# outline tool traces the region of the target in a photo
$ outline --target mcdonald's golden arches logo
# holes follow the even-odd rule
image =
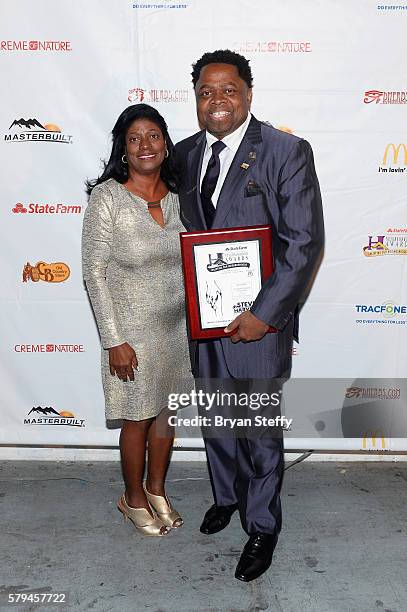
[[[382,431],[376,430],[378,431],[366,431],[363,436],[362,441],[362,449],[365,450],[377,449],[378,450],[385,450],[386,446],[386,442],[385,437]],[[371,445],[370,443],[368,447],[368,440],[371,440]],[[378,443],[380,439],[380,444]]]
[[[390,162],[394,165],[401,163],[405,166],[407,166],[407,146],[404,142],[397,145],[393,144],[394,143],[390,143],[386,146],[383,158],[383,165],[386,165],[388,161],[388,158],[390,158]]]

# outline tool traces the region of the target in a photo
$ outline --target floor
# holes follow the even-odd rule
[[[142,538],[129,521],[125,523],[115,504],[123,489],[119,463],[59,463],[22,461],[3,463],[0,469],[0,511],[2,550],[0,557],[0,610],[63,610],[181,612],[246,612],[250,611],[311,612],[405,612],[407,608],[407,465],[403,463],[314,463],[306,461],[287,469],[283,489],[283,529],[270,571],[249,585],[238,581],[232,576],[245,539],[236,513],[227,529],[213,536],[201,535],[198,529],[203,513],[213,501],[205,463],[173,463],[168,474],[168,491],[175,505],[185,518],[185,526],[165,538]],[[66,604],[7,603],[9,594],[66,593]]]

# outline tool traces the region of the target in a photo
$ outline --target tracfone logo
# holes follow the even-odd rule
[[[385,255],[407,255],[407,228],[400,230],[389,228],[388,233],[375,236],[368,236],[368,244],[363,247],[363,254],[367,257],[375,257]]]
[[[80,344],[15,344],[14,347],[14,352],[21,353],[81,353],[85,352],[84,346]]]
[[[374,102],[377,104],[407,104],[407,91],[389,91],[373,90],[369,90],[364,92],[364,103],[369,104]]]
[[[34,52],[68,52],[72,51],[71,41],[53,41],[49,40],[45,41],[33,40],[0,40],[0,50],[4,52],[10,51],[13,52],[23,51]]]
[[[233,51],[240,53],[289,53],[287,54],[296,53],[312,53],[311,42],[299,41],[244,41],[242,42],[237,42],[233,43]]]
[[[28,261],[24,266],[22,276],[22,281],[25,282],[31,281],[36,282],[42,281],[50,283],[58,283],[66,281],[70,275],[70,269],[67,264],[62,262],[48,263],[42,261],[33,266]]]
[[[73,137],[63,133],[60,127],[52,123],[41,124],[36,118],[28,119],[20,118],[13,121],[9,128],[10,133],[4,135],[4,140],[7,142],[25,142],[29,141],[63,143],[68,144],[73,142]]]
[[[398,305],[391,301],[387,301],[381,304],[358,304],[354,306],[359,318],[355,319],[357,324],[368,324],[391,325],[395,324],[404,325],[406,324],[407,310],[407,305]]]
[[[76,214],[80,214],[83,208],[79,205],[70,205],[59,203],[52,204],[44,203],[43,204],[37,203],[32,203],[24,204],[19,202],[11,209],[14,214]]]
[[[161,2],[155,3],[142,2],[140,3],[132,3],[133,9],[154,9],[152,10],[161,9],[185,9],[190,5],[186,4],[181,4],[177,3],[172,0],[162,0]]]
[[[377,5],[377,10],[388,11],[407,11],[407,4],[398,4],[384,5],[381,4]]]
[[[59,412],[51,406],[42,407],[38,406],[32,408],[29,412],[27,417],[23,421],[24,425],[61,425],[75,427],[85,427],[85,419],[77,419],[73,413],[69,411],[63,410]],[[30,415],[34,415],[31,418]]]
[[[136,87],[128,90],[128,101],[135,103],[145,102],[146,103],[157,103],[161,102],[166,103],[184,103],[188,102],[190,93],[189,89],[147,89],[139,87]]]

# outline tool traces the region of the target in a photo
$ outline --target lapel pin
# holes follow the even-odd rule
[[[250,152],[249,153],[249,159],[256,160],[256,152],[252,151]]]
[[[247,163],[242,163],[240,167],[245,170],[247,170],[248,169],[250,165]]]

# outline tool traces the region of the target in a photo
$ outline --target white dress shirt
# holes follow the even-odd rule
[[[214,192],[211,199],[214,207],[216,208],[220,192],[231,164],[245,134],[251,119],[251,113],[249,113],[244,123],[232,133],[224,137],[222,141],[226,146],[219,155],[220,165],[220,172]],[[200,180],[200,185],[201,187],[212,152],[211,145],[218,140],[215,136],[206,131],[206,147],[203,159]]]

